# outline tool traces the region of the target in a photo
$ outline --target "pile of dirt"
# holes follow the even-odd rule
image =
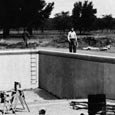
[[[35,42],[32,43],[28,43],[28,47],[25,46],[24,42],[10,43],[10,44],[6,42],[2,42],[1,44],[0,42],[0,49],[16,49],[14,48],[18,49],[31,48],[35,48],[39,46],[39,44]]]

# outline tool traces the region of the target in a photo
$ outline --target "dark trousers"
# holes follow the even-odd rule
[[[69,52],[74,52],[75,54],[76,50],[76,40],[74,39],[70,39],[69,46]]]

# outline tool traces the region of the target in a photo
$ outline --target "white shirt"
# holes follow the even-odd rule
[[[76,31],[70,31],[68,34],[68,39],[70,42],[70,39],[75,39],[77,42],[77,36],[75,32]]]

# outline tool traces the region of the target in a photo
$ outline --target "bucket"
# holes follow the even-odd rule
[[[102,113],[100,114],[106,115],[106,98],[105,94],[97,94],[95,95],[88,95],[88,111],[89,115],[94,115],[100,111]]]

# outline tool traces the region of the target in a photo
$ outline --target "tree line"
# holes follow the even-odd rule
[[[115,19],[111,16],[113,15],[105,15],[101,18],[97,18],[96,14],[98,10],[93,7],[93,3],[86,0],[87,1],[81,2],[81,1],[74,3],[74,5],[72,11],[72,15],[70,16],[68,11],[66,12],[63,11],[59,13],[55,14],[56,15],[52,18],[49,18],[53,9],[55,6],[54,2],[48,3],[45,2],[45,0],[0,0],[0,27],[3,31],[3,37],[7,37],[11,28],[23,28],[25,32],[26,29],[31,35],[33,29],[40,29],[43,31],[44,29],[59,30],[65,31],[72,27],[73,27],[81,33],[85,31],[96,30],[103,30],[105,29],[110,30],[115,29]]]
[[[0,0],[0,28],[3,29],[3,37],[5,37],[9,34],[9,30],[12,28],[24,28],[24,30],[26,29],[31,35],[32,33],[32,28],[37,28],[41,26],[42,26],[42,25],[46,20],[47,19],[48,19],[50,15],[54,5],[54,2],[50,3],[47,3],[43,0]]]
[[[93,8],[93,3],[88,1],[80,2],[80,1],[75,3],[73,8],[72,11],[72,15],[70,16],[68,11],[66,12],[61,12],[56,14],[54,18],[50,19],[49,20],[47,25],[48,25],[50,26],[46,26],[46,28],[59,30],[65,31],[72,27],[73,27],[81,33],[88,31],[95,30],[102,30],[102,31],[106,29],[107,31],[112,30],[114,30],[115,28],[115,18],[113,18],[111,14],[109,15],[103,15],[102,18],[98,18],[96,15],[97,11],[97,9]]]

